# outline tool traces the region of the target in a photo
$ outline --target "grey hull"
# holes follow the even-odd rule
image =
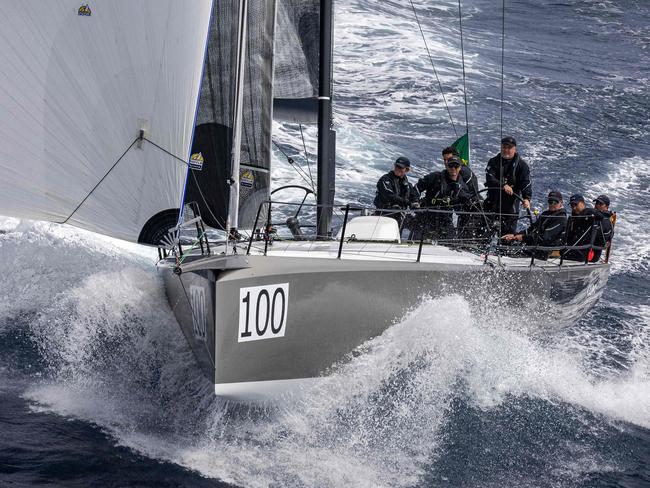
[[[217,385],[280,381],[318,377],[364,342],[380,334],[422,301],[424,296],[437,297],[454,293],[463,295],[470,300],[507,300],[511,307],[533,306],[535,313],[548,314],[548,321],[566,323],[577,318],[598,299],[608,276],[609,266],[604,264],[553,266],[529,266],[525,265],[498,267],[480,263],[459,265],[442,263],[404,262],[250,255],[224,266],[222,258],[206,258],[195,261],[178,276],[166,269],[164,276],[169,299],[180,325],[206,376]],[[284,335],[241,343],[241,290],[267,286],[272,290],[280,284],[288,285],[282,326]],[[206,320],[206,332],[202,338],[196,335],[197,321]],[[196,299],[198,287],[204,288],[205,304]],[[189,290],[194,289],[194,312]],[[197,314],[197,306],[206,307]]]

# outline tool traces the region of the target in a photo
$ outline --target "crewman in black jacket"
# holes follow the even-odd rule
[[[437,237],[449,237],[452,226],[452,210],[464,210],[472,199],[472,193],[460,175],[462,163],[458,157],[452,156],[446,160],[444,170],[431,173],[420,179],[415,186],[420,193],[424,192],[424,196],[421,201],[422,207],[434,208],[442,212],[422,213],[419,217],[420,228],[426,232],[433,231]]]
[[[395,162],[393,170],[388,172],[379,179],[377,183],[377,189],[374,204],[378,210],[376,214],[389,216],[397,220],[401,226],[404,216],[402,211],[410,208],[419,208],[419,193],[408,180],[406,175],[410,170],[410,160],[405,157],[399,157]],[[396,210],[389,211],[391,208]]]
[[[445,160],[445,169],[441,171],[433,172],[420,179],[416,184],[416,188],[421,194],[424,192],[422,203],[424,207],[438,207],[442,206],[451,208],[455,208],[468,202],[472,197],[472,193],[460,175],[462,164],[458,157],[453,156]]]
[[[587,208],[585,202],[584,197],[580,194],[575,194],[571,196],[569,203],[572,209],[572,213],[568,221],[566,242],[567,246],[585,246],[593,244],[594,246],[605,247],[605,241],[600,227],[603,217],[601,213],[592,208]],[[600,257],[602,250],[591,249],[570,249],[564,252],[564,258],[569,260],[597,262]]]
[[[601,230],[604,238],[607,243],[611,242],[613,235],[613,219],[614,213],[609,210],[610,200],[607,195],[599,195],[594,201],[594,209],[601,214],[603,218],[601,222]]]
[[[465,183],[473,197],[478,199],[479,195],[478,179],[470,167],[465,164],[461,164],[460,171],[461,178]],[[446,164],[451,157],[457,157],[460,161],[460,155],[456,148],[450,146],[443,149],[442,154],[443,162]]]
[[[600,230],[605,241],[606,251],[605,262],[608,262],[611,249],[611,243],[614,232],[614,227],[616,220],[616,213],[609,211],[610,204],[610,200],[608,196],[603,194],[598,196],[594,201],[594,207],[596,211],[600,213],[603,218],[600,223]]]
[[[567,226],[567,214],[563,206],[563,201],[562,194],[558,191],[550,191],[547,198],[548,206],[548,210],[544,211],[536,221],[524,231],[516,234],[508,234],[502,237],[507,241],[517,241],[522,242],[528,246],[561,247],[563,243]],[[549,255],[552,251],[546,250],[534,250],[525,252],[540,259],[547,259]]]
[[[519,196],[522,200],[524,208],[529,209],[532,196],[532,188],[529,168],[526,162],[517,152],[516,141],[511,135],[502,139],[500,153],[488,161],[486,169],[486,185],[488,189],[488,197],[484,207],[487,211],[499,214],[504,214],[501,219],[501,234],[514,234],[516,230],[519,210]]]

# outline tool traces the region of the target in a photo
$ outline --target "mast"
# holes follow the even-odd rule
[[[332,129],[332,105],[331,101],[332,89],[332,32],[333,0],[320,0],[320,41],[319,64],[319,84],[318,139],[317,193],[317,236],[324,238],[329,234],[332,216],[335,186],[334,180],[335,174],[335,133]]]
[[[241,0],[239,15],[239,19],[237,53],[237,65],[235,85],[233,132],[233,137],[231,157],[231,174],[229,179],[230,191],[227,223],[226,227],[230,237],[236,236],[239,216],[239,200],[241,143],[243,114],[243,93],[246,47],[248,15],[248,0]]]

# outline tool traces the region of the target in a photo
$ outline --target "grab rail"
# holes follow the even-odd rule
[[[494,229],[487,226],[481,227],[483,234],[467,238],[460,238],[452,236],[448,239],[442,238],[431,240],[424,231],[420,232],[416,240],[418,247],[415,262],[421,262],[424,244],[428,242],[476,252],[486,256],[493,255],[498,257],[512,255],[513,250],[517,251],[517,256],[530,257],[530,266],[534,266],[536,259],[541,259],[536,252],[545,252],[560,251],[560,267],[563,263],[568,251],[585,251],[585,263],[589,262],[590,251],[604,251],[608,245],[601,246],[596,244],[598,224],[594,223],[591,229],[589,244],[569,245],[564,241],[560,244],[551,246],[533,245],[524,245],[518,246],[504,245],[499,241],[494,245],[495,235]],[[340,227],[340,236],[335,240],[328,236],[305,236],[305,240],[318,240],[338,242],[336,259],[341,259],[344,251],[345,242],[354,240],[346,237],[346,229],[352,213],[366,214],[371,213],[376,215],[389,214],[412,215],[417,222],[418,215],[434,215],[442,216],[446,219],[453,219],[453,215],[458,216],[479,217],[478,222],[484,220],[493,222],[497,218],[510,217],[520,219],[529,219],[532,223],[532,216],[530,212],[526,215],[486,212],[473,212],[460,209],[445,210],[428,208],[406,210],[398,209],[376,209],[347,203],[344,207],[333,206],[343,211]],[[248,239],[246,254],[250,254],[254,242],[264,240],[264,256],[275,239],[275,225],[272,220],[272,210],[282,206],[299,206],[302,210],[306,207],[315,209],[325,206],[304,202],[290,202],[266,200],[259,204],[252,232]],[[266,226],[263,230],[258,227],[262,213],[266,207]],[[583,218],[576,216],[569,216],[569,218]]]

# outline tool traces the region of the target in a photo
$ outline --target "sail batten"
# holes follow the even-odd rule
[[[51,2],[1,2],[0,9],[0,169],[0,214],[56,222],[68,220],[70,224],[115,237],[136,241],[145,223],[159,212],[179,207],[186,169],[176,158],[188,158],[211,6],[211,0],[141,0],[134,2],[107,0],[90,5],[82,13],[78,2],[60,0]],[[148,139],[168,150],[169,155],[147,143],[140,148],[132,147],[109,173],[112,166],[139,135],[144,123]]]

